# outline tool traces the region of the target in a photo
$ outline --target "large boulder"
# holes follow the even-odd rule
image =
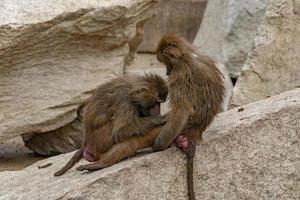
[[[260,27],[251,51],[243,67],[242,73],[238,80],[234,89],[233,96],[230,105],[232,107],[241,105],[256,101],[279,93],[300,86],[300,24],[300,1],[270,0],[268,6],[266,14]]]
[[[59,0],[38,2],[31,0],[2,0],[0,8],[0,128],[0,142],[24,134],[27,142],[37,133],[50,133],[50,135],[59,135],[63,143],[64,134],[75,133],[69,130],[76,126],[78,108],[90,95],[90,91],[108,79],[123,73],[125,67],[132,59],[141,40],[143,23],[151,17],[158,4],[158,0],[120,0],[112,1],[90,0]],[[74,149],[78,147],[78,143],[75,142],[70,146]],[[72,127],[63,129],[67,125]]]
[[[229,71],[231,77],[236,78],[240,75],[241,69],[253,42],[257,29],[262,17],[264,16],[267,0],[209,0],[206,8],[201,26],[194,41],[195,45],[199,47],[204,53],[213,57],[216,61],[224,64]]]
[[[181,35],[185,37],[188,41],[192,42],[194,39],[200,26],[204,12],[206,6],[207,0],[162,0],[159,7],[155,12],[155,17],[151,19],[145,23],[145,30],[144,39],[138,49],[141,52],[155,52],[158,43],[163,34],[170,33],[176,33]]]
[[[195,161],[195,171],[194,175],[196,198],[199,199],[299,199],[299,160],[300,98],[300,88],[270,98],[221,113],[210,128],[205,132],[204,141],[198,145]],[[88,199],[183,199],[187,199],[185,157],[177,148],[172,148],[165,151],[127,160],[106,169],[90,173],[77,171],[73,168],[61,177],[54,177],[52,173],[61,168],[72,155],[72,153],[57,156],[39,162],[19,172],[0,172],[1,185],[0,200],[21,200]],[[39,165],[49,164],[53,163],[49,168],[38,169]],[[81,165],[87,161],[81,161]]]

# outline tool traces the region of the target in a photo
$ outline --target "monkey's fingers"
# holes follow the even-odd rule
[[[117,133],[116,135],[116,132],[113,136],[113,139],[115,143],[120,143],[124,141],[128,138],[132,136],[134,135],[131,133],[130,134],[126,133],[121,133],[123,134]]]
[[[159,134],[161,135],[157,135],[159,136],[157,137],[153,146],[153,151],[161,151],[167,148],[168,148],[168,147],[171,143],[173,141],[170,139],[170,135],[172,134]],[[169,142],[170,140],[171,142]]]
[[[119,143],[119,136],[115,134],[113,134],[113,139],[114,143]]]

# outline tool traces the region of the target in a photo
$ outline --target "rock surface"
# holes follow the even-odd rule
[[[262,99],[296,87],[300,87],[300,23],[300,1],[270,0],[265,16],[260,27],[251,51],[243,67],[242,73],[238,80],[234,89],[233,96],[230,106],[232,107],[242,105]]]
[[[51,132],[76,121],[78,107],[90,95],[90,91],[107,79],[123,73],[123,69],[128,61],[128,56],[132,57],[132,52],[136,52],[136,46],[132,46],[131,41],[135,40],[137,26],[152,16],[154,10],[159,2],[155,0],[88,0],[66,0],[43,1],[38,4],[31,0],[20,1],[16,0],[2,0],[0,8],[0,131],[0,142],[26,133],[40,133]]]
[[[300,160],[299,154],[300,148],[299,132],[300,128],[300,88],[270,98],[221,113],[212,126],[205,134],[204,141],[197,146],[197,152],[195,160],[195,172],[194,176],[197,199],[296,199],[300,199],[299,184],[300,176],[299,172]],[[39,162],[19,172],[0,172],[0,179],[1,183],[0,200],[21,200],[84,199],[179,199],[187,199],[185,179],[184,155],[178,150],[172,148],[165,151],[151,154],[141,157],[136,157],[103,170],[90,173],[81,173],[73,169],[60,177],[53,177],[53,172],[59,169],[73,153],[71,153],[50,158]],[[50,167],[42,169],[36,167],[48,163],[53,163]],[[81,160],[81,164],[86,162]]]
[[[160,39],[164,34],[171,33],[176,33],[181,35],[188,39],[191,43],[194,39],[200,26],[204,12],[206,6],[207,0],[163,0],[160,4],[159,8],[156,12],[156,16],[145,23],[145,30],[144,39],[138,49],[141,52],[150,52],[155,53],[157,45]]]
[[[206,9],[201,26],[193,43],[200,48],[202,52],[214,58],[217,62],[224,63],[228,69],[231,77],[236,78],[240,75],[242,66],[246,59],[247,55],[251,48],[257,29],[262,17],[264,16],[267,0],[209,0]]]
[[[4,141],[5,142],[0,142],[0,172],[3,171],[12,171],[21,170],[31,165],[39,160],[45,159],[45,157],[39,156],[38,156],[32,152],[32,151],[25,147],[22,139],[20,136]]]

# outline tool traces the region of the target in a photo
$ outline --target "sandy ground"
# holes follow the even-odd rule
[[[0,171],[13,171],[20,170],[34,163],[39,160],[46,158],[44,157],[38,156],[34,154],[34,153],[24,146],[23,142],[20,136],[16,138],[4,142],[0,142]],[[137,54],[136,58],[132,64],[129,68],[129,70],[132,69],[140,69],[159,68],[164,66],[160,63],[158,61],[155,54]]]
[[[44,157],[39,156],[35,155],[32,151],[25,147],[21,137],[18,137],[4,142],[0,142],[0,171],[13,171],[20,170],[34,163],[39,160],[46,158]]]

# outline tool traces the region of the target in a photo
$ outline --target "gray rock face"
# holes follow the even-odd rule
[[[222,109],[223,107],[223,111],[226,111],[228,108],[230,100],[232,95],[233,89],[233,85],[229,74],[227,69],[223,64],[219,63],[217,65],[219,70],[222,72],[224,79],[225,94]]]
[[[242,66],[246,59],[248,51],[249,52],[262,17],[264,16],[267,0],[209,0],[206,9],[201,26],[193,43],[200,48],[202,52],[214,58],[218,62],[225,64],[229,71],[231,77],[237,78],[240,74]]]
[[[299,199],[300,159],[299,155],[300,147],[299,131],[300,127],[300,88],[270,98],[221,113],[210,128],[205,133],[204,142],[198,145],[195,161],[195,190],[197,199],[283,199]],[[185,172],[185,156],[174,147],[165,151],[130,159],[103,170],[90,173],[80,173],[74,168],[61,177],[53,177],[53,172],[59,169],[73,153],[71,153],[50,158],[39,162],[19,172],[0,172],[0,179],[1,183],[0,200],[15,200],[20,199],[24,200],[81,199],[164,199],[187,199]],[[42,169],[36,167],[47,163],[53,163],[50,167]],[[81,164],[86,162],[81,160]]]
[[[144,39],[138,49],[141,52],[155,52],[159,41],[161,37],[165,34],[170,33],[176,33],[185,37],[188,41],[192,42],[194,39],[200,26],[204,12],[206,6],[207,0],[162,0],[159,6],[155,13],[155,17],[151,19],[145,23],[145,30]]]
[[[23,134],[52,132],[76,121],[78,106],[90,96],[90,91],[107,79],[123,73],[123,68],[132,56],[132,52],[136,51],[137,46],[129,46],[136,37],[137,28],[153,14],[154,9],[158,5],[158,1],[138,0],[88,0],[63,0],[43,1],[38,4],[31,0],[20,1],[16,0],[2,0],[0,7],[0,117],[0,141],[5,140]]]
[[[265,17],[260,27],[251,51],[243,67],[242,74],[239,78],[234,89],[233,96],[230,106],[232,107],[241,105],[256,101],[279,93],[300,86],[300,27],[299,23],[300,19],[300,1],[270,0]]]

